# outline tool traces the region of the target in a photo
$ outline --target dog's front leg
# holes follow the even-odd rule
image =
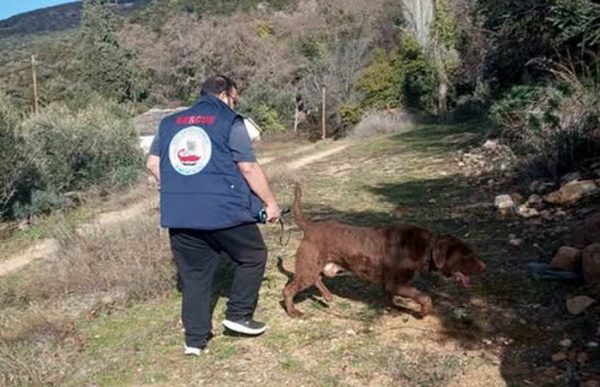
[[[318,289],[326,301],[330,302],[333,298],[332,294],[324,284],[321,277],[319,275],[319,277],[315,283],[315,285]]]
[[[408,285],[404,285],[398,287],[395,292],[395,295],[403,297],[407,297],[413,299],[421,305],[421,312],[422,316],[426,316],[431,312],[432,306],[432,302],[431,298],[414,287]]]

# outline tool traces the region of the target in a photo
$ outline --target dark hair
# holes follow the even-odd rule
[[[200,95],[202,96],[206,95],[217,96],[223,92],[231,93],[233,89],[237,89],[236,83],[231,79],[225,76],[221,75],[217,75],[206,79],[201,88]]]

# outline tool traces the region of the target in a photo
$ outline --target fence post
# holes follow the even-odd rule
[[[323,84],[322,89],[322,134],[321,138],[323,141],[326,137],[326,88]]]

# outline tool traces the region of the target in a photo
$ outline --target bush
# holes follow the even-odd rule
[[[382,50],[375,50],[372,62],[365,68],[355,87],[365,95],[361,104],[363,109],[367,110],[398,107],[402,106],[407,108],[425,111],[434,111],[436,98],[437,74],[432,58],[424,52],[413,38],[406,36],[395,54],[389,56]]]
[[[42,186],[61,192],[83,189],[95,184],[104,185],[112,185],[116,183],[115,178],[116,171],[120,168],[141,164],[142,156],[135,130],[125,113],[111,103],[95,103],[86,109],[78,112],[72,112],[62,105],[51,105],[41,114],[34,117],[23,123],[23,131],[27,141],[36,156],[34,163]]]
[[[61,104],[50,105],[39,114],[31,117],[20,125],[0,108],[0,129],[5,136],[1,136],[2,160],[0,171],[0,178],[2,182],[0,212],[13,217],[24,217],[63,208],[67,203],[64,195],[70,191],[84,190],[92,186],[111,187],[127,184],[135,180],[142,166],[143,154],[138,145],[137,134],[126,114],[114,103],[101,101],[97,98],[84,110],[74,111]],[[17,136],[17,130],[8,127],[19,127]]]
[[[499,101],[490,108],[490,117],[498,126],[500,136],[507,140],[516,152],[524,156],[532,170],[555,175],[569,168],[577,161],[589,155],[600,142],[600,133],[598,132],[600,105],[598,85],[591,83],[587,84],[571,73],[562,70],[554,73],[559,76],[555,85],[539,87],[533,86],[515,86]]]
[[[295,97],[293,93],[284,90],[278,89],[273,86],[261,84],[257,84],[252,86],[243,92],[240,107],[240,111],[250,117],[260,125],[265,131],[272,132],[280,132],[289,129],[292,125],[295,106]]]
[[[0,165],[0,216],[8,209],[18,191],[19,183],[23,177],[25,172],[26,160],[23,156],[28,153],[24,151],[24,143],[18,132],[19,120],[18,116],[12,105],[2,96],[0,99]]]

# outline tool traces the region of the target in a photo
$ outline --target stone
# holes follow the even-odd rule
[[[582,383],[581,387],[600,387],[600,381],[596,380],[588,380],[583,383]]]
[[[597,294],[600,294],[600,243],[596,243],[586,247],[582,253],[582,270],[585,283],[589,290]]]
[[[589,359],[589,355],[585,352],[581,352],[577,354],[577,362],[581,364],[582,364],[586,363]]]
[[[562,352],[559,352],[552,355],[552,361],[555,362],[559,362],[567,359],[567,355],[566,354]]]
[[[561,183],[564,184],[568,183],[572,181],[579,180],[582,178],[580,172],[576,171],[563,175],[561,178]]]
[[[511,245],[516,247],[520,246],[523,242],[523,240],[519,238],[513,237],[511,238],[509,238],[509,242]]]
[[[592,305],[595,301],[594,299],[588,296],[582,296],[578,296],[567,299],[566,304],[567,309],[570,314],[574,315],[578,315],[584,312],[588,307]]]
[[[526,204],[530,207],[535,208],[543,206],[543,198],[537,194],[531,194],[528,198],[525,204]]]
[[[498,141],[488,140],[483,144],[483,148],[490,149],[496,149],[498,146]]]
[[[600,212],[597,212],[586,217],[582,224],[574,229],[565,239],[565,243],[572,246],[582,249],[591,244],[600,243]]]
[[[524,218],[530,218],[534,217],[539,216],[538,212],[535,208],[531,208],[525,204],[523,204],[518,207],[516,211],[518,215]]]
[[[544,197],[545,201],[552,204],[563,205],[571,205],[584,198],[600,191],[599,188],[593,180],[578,180],[576,181],[572,181],[564,185],[560,189],[549,194]]]
[[[524,199],[523,196],[518,193],[514,192],[516,193],[511,193],[510,196],[515,204],[519,204],[523,203]]]
[[[561,246],[553,258],[550,264],[551,267],[557,269],[570,271],[574,270],[576,264],[581,258],[582,253],[581,250],[568,246]]]
[[[560,346],[568,348],[569,347],[572,345],[572,341],[569,339],[565,339],[563,340],[559,343],[560,345]]]
[[[597,342],[591,341],[586,344],[586,347],[591,348],[597,348],[599,347],[599,343]]]
[[[504,195],[498,195],[495,199],[494,204],[497,209],[504,215],[506,215],[513,212],[515,207],[515,204],[511,196],[506,194],[502,194]]]
[[[529,189],[531,193],[539,194],[543,194],[548,191],[554,188],[555,187],[555,183],[547,181],[534,180],[529,186]]]

